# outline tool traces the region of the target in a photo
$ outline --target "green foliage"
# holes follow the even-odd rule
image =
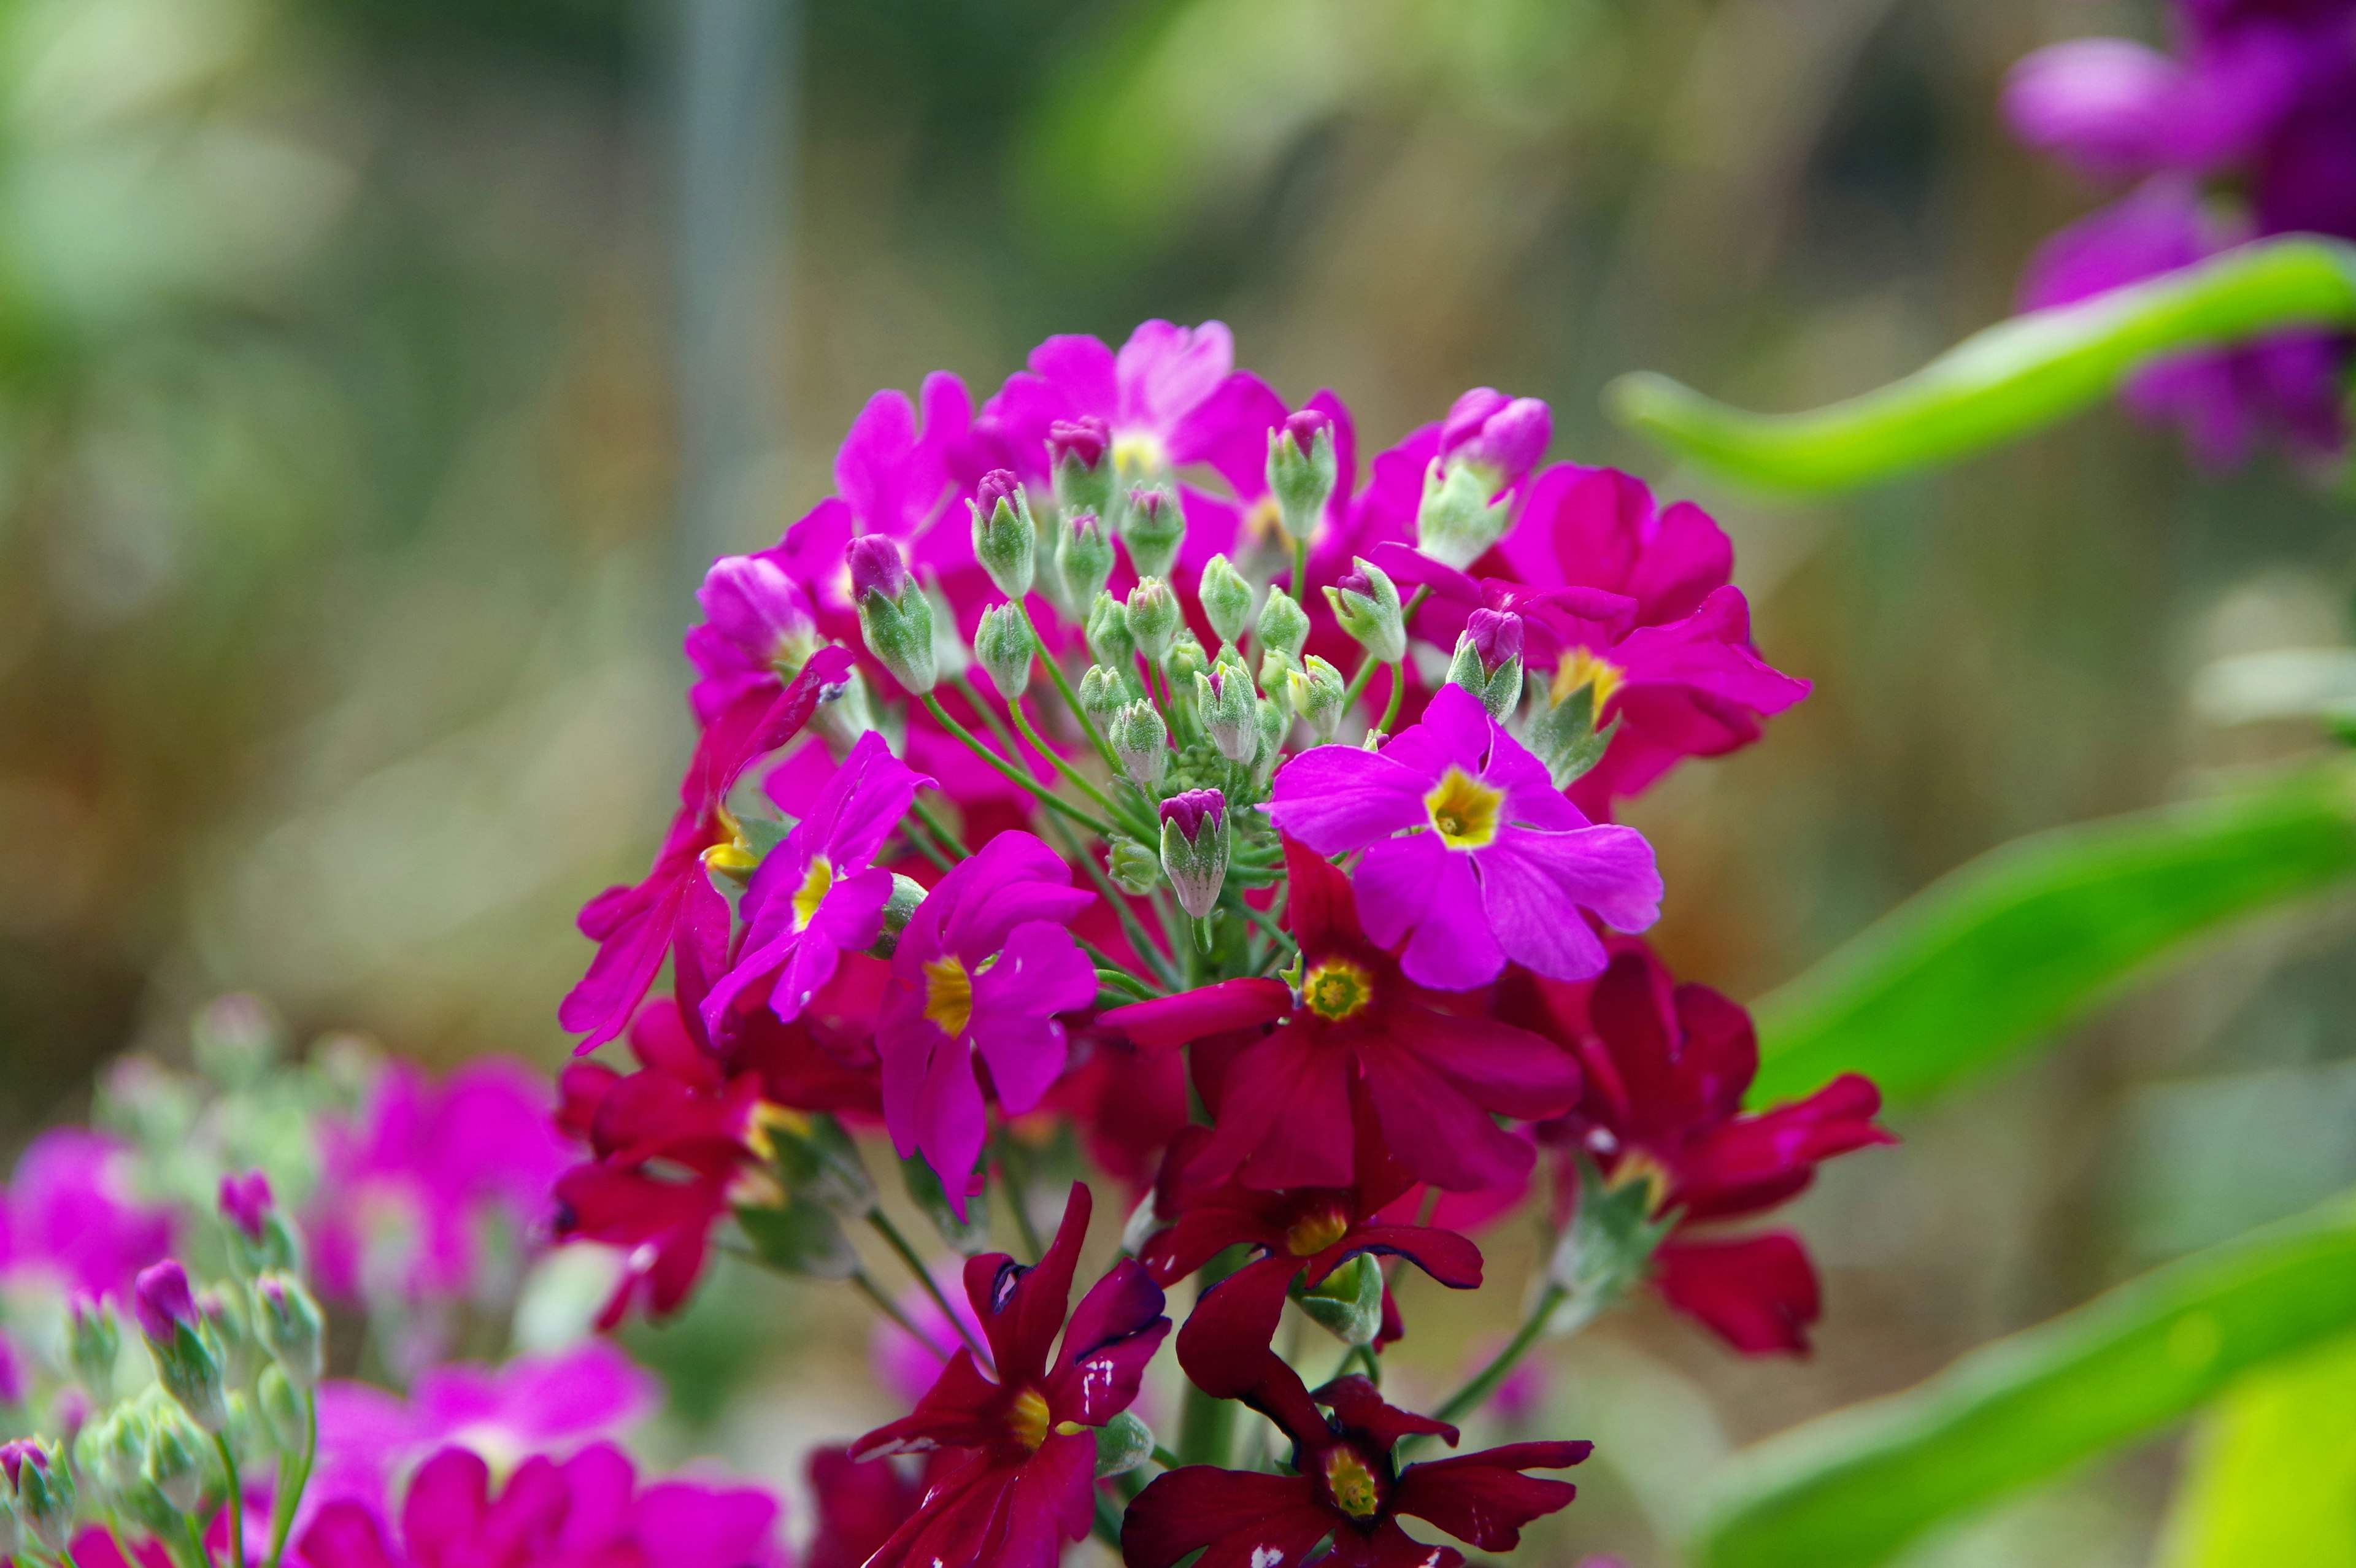
[[[2158,1568],[2237,1568],[2262,1563],[2299,1564],[2301,1568],[2356,1568],[2356,1425],[2348,1416],[2356,1407],[2356,1339],[2340,1339],[2321,1349],[2252,1374],[2235,1385],[2202,1421],[2158,1557]]]
[[[2062,828],[2002,846],[1933,885],[1759,1005],[1762,1062],[1751,1099],[1762,1105],[1808,1092],[1844,1070],[1869,1073],[1894,1104],[1920,1100],[2064,1025],[2153,963],[2237,918],[2314,893],[2356,874],[2356,779],[2338,766],[2299,773],[2258,791]]]
[[[2201,1407],[2249,1369],[2356,1328],[2356,1197],[2344,1196],[2311,1212],[2159,1269],[2049,1323],[1976,1349],[1916,1390],[1847,1409],[1779,1435],[1740,1456],[1710,1510],[1696,1555],[1708,1568],[1869,1568],[1937,1522],[2165,1425]]]
[[[1642,372],[1613,382],[1607,398],[1615,418],[1687,456],[1762,487],[1806,492],[1844,489],[1969,456],[2067,418],[2108,396],[2126,374],[2164,353],[2246,340],[2286,328],[2356,325],[2356,249],[2338,241],[2301,237],[2251,243],[2195,266],[2077,304],[2014,317],[1975,335],[1915,373],[1867,394],[1805,413],[1760,416],[1722,405],[1662,376]]]

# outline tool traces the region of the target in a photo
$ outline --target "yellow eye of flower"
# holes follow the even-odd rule
[[[962,963],[952,955],[922,965],[926,982],[923,1017],[953,1038],[960,1034],[969,1022],[972,1010],[972,977]]]
[[[811,859],[803,881],[792,898],[796,931],[807,929],[832,886],[834,878],[830,863],[824,856],[817,856]]]
[[[1111,453],[1116,473],[1124,482],[1151,478],[1168,467],[1167,451],[1158,438],[1148,432],[1130,432],[1119,436],[1113,442]]]
[[[1582,686],[1593,687],[1592,711],[1598,715],[1626,678],[1624,670],[1582,647],[1568,652],[1560,661],[1550,687],[1550,699],[1557,706]]]
[[[1378,1488],[1375,1475],[1356,1455],[1346,1449],[1337,1449],[1328,1456],[1325,1467],[1326,1485],[1335,1505],[1353,1519],[1365,1520],[1374,1516],[1379,1505]]]
[[[1295,1257],[1308,1257],[1322,1252],[1342,1238],[1349,1227],[1348,1216],[1337,1209],[1328,1208],[1304,1216],[1295,1221],[1287,1232],[1286,1243],[1288,1252]]]
[[[1320,965],[1307,974],[1301,987],[1304,1004],[1318,1016],[1331,1021],[1340,1021],[1363,1009],[1371,1000],[1370,978],[1357,965],[1335,959]]]
[[[709,847],[701,854],[702,862],[711,869],[741,880],[748,880],[760,862],[760,855],[755,850],[733,815],[723,809],[718,815],[722,827],[730,837],[727,841]]]
[[[1035,1389],[1026,1388],[1015,1396],[1007,1415],[1007,1422],[1017,1440],[1027,1449],[1036,1450],[1043,1445],[1049,1429],[1050,1409],[1044,1397]]]
[[[1483,848],[1496,840],[1505,797],[1504,792],[1483,784],[1453,765],[1424,799],[1430,824],[1450,848],[1462,850]]]
[[[765,1100],[755,1102],[748,1112],[743,1136],[744,1143],[765,1161],[773,1161],[776,1158],[776,1134],[781,1130],[798,1136],[806,1136],[811,1128],[808,1116],[795,1110]]]

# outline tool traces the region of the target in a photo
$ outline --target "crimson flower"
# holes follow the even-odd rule
[[[1298,989],[1272,979],[1235,979],[1108,1011],[1100,1019],[1150,1051],[1247,1029],[1257,1033],[1203,1090],[1216,1123],[1194,1168],[1198,1179],[1215,1183],[1233,1175],[1253,1189],[1348,1188],[1356,1180],[1354,1119],[1363,1103],[1378,1122],[1385,1139],[1416,1179],[1457,1190],[1501,1186],[1527,1170],[1531,1148],[1497,1127],[1493,1115],[1535,1118],[1559,1115],[1579,1097],[1578,1070],[1565,1053],[1519,1028],[1443,1010],[1453,999],[1414,985],[1392,955],[1367,939],[1347,877],[1306,847],[1285,840],[1290,894],[1285,920],[1301,950]],[[1196,1056],[1197,1081],[1210,1078],[1206,1050]]]
[[[1248,1400],[1292,1439],[1291,1475],[1264,1475],[1194,1465],[1162,1474],[1130,1505],[1121,1534],[1126,1568],[1168,1568],[1194,1551],[1204,1552],[1195,1568],[1299,1568],[1330,1535],[1331,1546],[1312,1561],[1343,1568],[1462,1568],[1462,1553],[1411,1538],[1398,1523],[1400,1515],[1419,1518],[1488,1552],[1513,1549],[1525,1524],[1569,1505],[1577,1492],[1570,1483],[1527,1476],[1526,1469],[1566,1467],[1584,1461],[1593,1446],[1585,1441],[1521,1443],[1434,1461],[1398,1466],[1392,1450],[1407,1435],[1431,1433],[1454,1445],[1456,1427],[1390,1407],[1363,1376],[1339,1379],[1311,1395],[1291,1368],[1271,1358],[1266,1378]]]
[[[1744,1353],[1802,1352],[1821,1307],[1815,1274],[1798,1238],[1782,1231],[1729,1240],[1690,1237],[1689,1227],[1755,1214],[1788,1200],[1808,1187],[1821,1160],[1894,1138],[1874,1122],[1880,1096],[1869,1079],[1846,1072],[1805,1099],[1746,1115],[1740,1104],[1759,1065],[1755,1029],[1745,1009],[1706,986],[1676,983],[1649,946],[1636,938],[1614,938],[1611,964],[1595,982],[1576,987],[1534,979],[1509,1002],[1506,1014],[1547,1031],[1579,1057],[1586,1091],[1571,1114],[1538,1129],[1543,1142],[1586,1150],[1608,1182],[1650,1180],[1658,1191],[1655,1214],[1679,1213],[1680,1227],[1655,1253],[1655,1283],[1672,1307],[1695,1317]]]
[[[1258,1247],[1263,1254],[1204,1293],[1177,1338],[1180,1363],[1195,1385],[1218,1397],[1239,1397],[1259,1381],[1289,1289],[1296,1280],[1312,1290],[1349,1259],[1366,1253],[1402,1256],[1441,1284],[1459,1290],[1480,1286],[1483,1257],[1472,1242],[1450,1231],[1383,1222],[1379,1213],[1412,1188],[1413,1180],[1367,1126],[1361,1126],[1354,1185],[1339,1188],[1296,1188],[1272,1193],[1231,1180],[1205,1187],[1189,1179],[1210,1132],[1197,1125],[1180,1135],[1166,1157],[1154,1211],[1172,1220],[1141,1248],[1140,1260],[1164,1286],[1194,1272],[1223,1249],[1235,1243]]]
[[[972,1450],[971,1457],[929,1487],[922,1506],[868,1560],[867,1568],[1053,1568],[1064,1541],[1086,1536],[1092,1520],[1096,1431],[1135,1400],[1145,1368],[1169,1329],[1162,1290],[1136,1261],[1124,1259],[1087,1292],[1065,1322],[1076,1265],[1093,1205],[1087,1187],[1076,1183],[1055,1239],[1036,1267],[1023,1267],[1003,1253],[972,1257],[965,1265],[965,1287],[991,1347],[997,1381],[986,1376],[962,1347],[912,1414],[865,1435],[850,1450],[854,1457],[943,1449]]]

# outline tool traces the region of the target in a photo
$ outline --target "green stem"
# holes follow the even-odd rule
[[[1113,911],[1134,951],[1170,991],[1181,988],[1177,975],[1148,936],[1141,922],[1137,920],[1126,898],[1092,855],[1075,839],[1064,825],[1050,818],[1048,824],[1070,855],[1085,868]]]
[[[1147,987],[1126,971],[1116,967],[1100,967],[1096,970],[1096,976],[1101,985],[1130,1000],[1153,1000],[1161,994]]]
[[[1478,1372],[1432,1413],[1434,1419],[1453,1424],[1480,1406],[1502,1383],[1530,1349],[1545,1335],[1547,1318],[1569,1294],[1560,1284],[1548,1284],[1511,1340]],[[1408,1445],[1418,1441],[1410,1436]]]
[[[204,1544],[202,1537],[192,1516],[182,1515],[184,1530],[196,1568],[210,1568],[210,1555]]]
[[[904,820],[902,830],[911,845],[922,855],[938,869],[946,872],[955,865],[945,850],[921,823],[913,827]]]
[[[949,1359],[949,1353],[902,1310],[896,1302],[887,1296],[863,1266],[855,1268],[850,1277],[852,1284],[883,1315],[908,1334],[931,1355],[944,1361]]]
[[[1093,1533],[1118,1553],[1119,1550],[1122,1520],[1120,1513],[1114,1506],[1110,1498],[1098,1487],[1094,1497]]]
[[[1404,690],[1404,660],[1389,665],[1391,675],[1390,690],[1381,721],[1377,728],[1386,734],[1389,733],[1396,721],[1401,708]]]
[[[1001,748],[1006,758],[1021,766],[1022,752],[1013,737],[967,675],[961,673],[951,677],[951,684],[967,700]]]
[[[1091,717],[1080,704],[1058,660],[1049,653],[1042,640],[1039,656],[1060,697],[1107,767],[1117,776],[1119,772],[1119,762]],[[1027,624],[1031,622],[1026,606],[1023,612]],[[1034,624],[1033,625],[1034,641],[1039,641]]]
[[[986,747],[964,726],[948,714],[935,696],[927,691],[922,699],[927,709],[941,725],[976,754],[1008,779],[1033,794],[1041,803],[1104,837],[1110,837],[1110,827],[1091,815],[1060,798],[1040,784],[1026,770],[1014,766]]]
[[[959,859],[969,858],[970,854],[958,835],[949,830],[934,811],[920,799],[912,799],[911,813],[939,842],[951,857]]]
[[[231,1568],[244,1568],[246,1559],[243,1548],[243,1503],[241,1478],[234,1454],[224,1434],[216,1432],[213,1435],[218,1454],[222,1463],[226,1478],[230,1534],[230,1560]]]
[[[1283,946],[1290,947],[1295,944],[1292,936],[1270,915],[1253,907],[1238,897],[1233,904],[1246,918]]]
[[[279,1568],[294,1520],[309,1479],[316,1457],[318,1428],[316,1392],[305,1390],[305,1442],[290,1487],[282,1472],[278,1499],[274,1499],[273,1531],[267,1568]]]
[[[894,1252],[933,1300],[981,1365],[994,1374],[995,1369],[988,1349],[975,1336],[951,1305],[922,1259],[897,1226],[880,1207],[869,1209],[865,1218]]]
[[[1111,802],[1094,783],[1069,764],[1039,734],[1023,710],[1019,699],[1010,699],[1007,706],[1020,731],[1055,771],[1098,803],[1109,815],[1117,815]]]
[[[1354,1360],[1361,1365],[1368,1380],[1379,1388],[1381,1381],[1381,1368],[1378,1355],[1370,1345],[1355,1346],[1344,1363],[1344,1371]]]
[[[1215,1398],[1187,1381],[1182,1396],[1177,1456],[1178,1465],[1203,1464],[1225,1467],[1231,1456],[1238,1407],[1236,1402]],[[1200,1271],[1196,1300],[1233,1272],[1235,1248],[1208,1261]]]
[[[1293,543],[1291,581],[1290,584],[1291,597],[1306,610],[1307,606],[1306,597],[1310,540],[1306,532],[1294,535]]]
[[[1153,1447],[1151,1456],[1155,1462],[1166,1469],[1173,1469],[1181,1467],[1184,1462],[1179,1458],[1167,1448],[1158,1444]]]

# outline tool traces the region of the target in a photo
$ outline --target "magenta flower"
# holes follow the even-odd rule
[[[1078,426],[1086,420],[1100,421],[1112,458],[1124,476],[1141,476],[1212,459],[1224,436],[1231,434],[1215,400],[1233,372],[1233,337],[1225,325],[1214,321],[1192,329],[1153,319],[1140,325],[1117,353],[1093,336],[1052,336],[1031,353],[1028,371],[1015,374],[984,409],[984,420],[1004,430],[1023,458],[1012,466],[1027,479],[1045,479],[1046,443],[1057,424]]]
[[[170,1211],[141,1202],[134,1188],[134,1153],[108,1136],[72,1126],[42,1133],[18,1157],[0,1214],[0,1274],[11,1277],[45,1275],[70,1295],[128,1296],[135,1273],[168,1254],[174,1243],[174,1222]]]
[[[697,595],[706,619],[688,631],[683,649],[701,677],[691,690],[691,702],[700,725],[708,725],[749,692],[757,691],[773,698],[821,642],[810,599],[776,548],[759,552],[722,558],[710,568]]]
[[[241,1175],[223,1175],[219,1187],[219,1204],[221,1214],[256,1243],[263,1238],[265,1224],[275,1204],[266,1174],[257,1170]]]
[[[1511,398],[1491,388],[1476,388],[1460,396],[1441,426],[1436,457],[1441,464],[1464,463],[1483,473],[1493,495],[1516,483],[1538,464],[1552,436],[1551,414],[1547,403],[1533,398]]]
[[[138,1273],[134,1290],[135,1312],[144,1335],[153,1342],[170,1344],[179,1328],[198,1328],[200,1322],[186,1270],[176,1259],[166,1259]]]
[[[1095,897],[1071,886],[1071,869],[1030,833],[1003,832],[948,872],[921,904],[899,940],[877,1029],[885,1121],[903,1159],[921,1152],[941,1177],[951,1204],[961,1213],[969,1182],[986,1135],[986,1110],[973,1064],[978,1054],[1007,1114],[1031,1111],[1064,1071],[1068,1054],[1065,1030],[1054,1015],[1087,1007],[1097,995],[1094,967],[1065,928]]]
[[[1445,989],[1464,989],[1494,980],[1509,960],[1558,979],[1585,978],[1604,967],[1605,952],[1594,931],[1569,912],[1587,909],[1623,932],[1644,930],[1657,918],[1661,884],[1650,847],[1633,828],[1594,825],[1553,789],[1544,765],[1491,720],[1477,698],[1451,686],[1433,697],[1421,723],[1402,732],[1376,753],[1342,746],[1317,747],[1294,759],[1277,773],[1269,813],[1280,827],[1323,855],[1365,851],[1351,875],[1366,936],[1386,948],[1406,940],[1399,962],[1410,980]]]
[[[707,1029],[718,1033],[740,996],[757,1002],[763,990],[776,1017],[789,1022],[834,974],[843,953],[862,951],[875,942],[891,887],[890,872],[871,863],[885,839],[909,808],[918,789],[933,783],[894,758],[880,733],[865,732],[805,816],[753,873],[740,908],[746,928],[735,964],[705,997],[701,1013]]]

